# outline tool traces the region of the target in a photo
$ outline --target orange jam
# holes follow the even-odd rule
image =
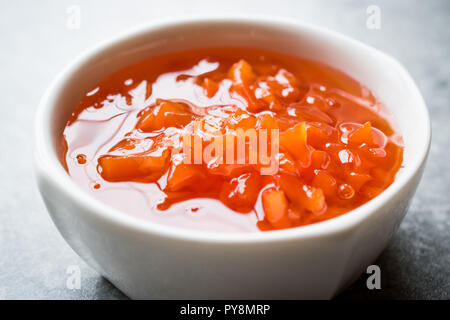
[[[122,211],[163,224],[200,230],[223,232],[270,230],[302,226],[336,217],[361,205],[378,195],[392,183],[402,163],[401,137],[392,129],[383,106],[366,87],[337,70],[318,63],[259,49],[226,48],[192,50],[155,57],[127,67],[109,76],[86,93],[67,123],[63,136],[64,154],[68,172],[78,184],[97,198]]]

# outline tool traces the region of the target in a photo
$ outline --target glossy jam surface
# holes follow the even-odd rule
[[[63,138],[64,156],[69,174],[81,186],[97,198],[129,214],[167,225],[218,232],[263,231],[307,225],[338,216],[361,205],[375,197],[391,184],[402,163],[401,137],[392,129],[384,108],[368,89],[339,71],[317,63],[258,49],[221,49],[217,48],[188,51],[151,58],[116,72],[86,93],[66,125]],[[244,157],[238,158],[239,142],[243,143]],[[270,161],[263,161],[261,149],[267,150]],[[275,170],[262,172],[276,161]],[[207,158],[204,152],[213,150]]]

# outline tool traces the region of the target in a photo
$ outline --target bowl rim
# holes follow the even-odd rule
[[[79,204],[85,210],[78,210],[78,214],[85,214],[94,215],[101,220],[117,227],[122,227],[139,234],[151,234],[181,240],[216,243],[250,243],[274,241],[285,241],[330,235],[352,229],[375,213],[387,202],[398,195],[408,184],[425,163],[429,151],[431,140],[431,124],[427,108],[420,92],[410,75],[398,61],[379,50],[332,30],[289,18],[260,15],[210,15],[208,16],[174,17],[156,20],[134,28],[112,38],[101,42],[78,56],[57,75],[42,97],[35,115],[34,131],[35,135],[34,148],[35,171],[38,179],[45,178],[68,197]],[[270,27],[288,27],[314,33],[324,37],[334,37],[348,44],[376,55],[381,59],[385,59],[403,79],[409,90],[417,101],[418,111],[423,122],[423,127],[425,138],[420,146],[417,146],[417,155],[414,160],[402,169],[402,174],[397,177],[393,183],[378,196],[364,204],[340,216],[310,225],[286,229],[263,232],[215,232],[176,227],[162,224],[130,215],[95,198],[84,190],[68,175],[60,161],[51,139],[51,115],[55,108],[55,99],[57,94],[69,77],[94,56],[131,38],[151,32],[157,32],[167,28],[182,27],[187,24],[230,23],[263,24]]]

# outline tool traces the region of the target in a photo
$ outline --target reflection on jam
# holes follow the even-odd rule
[[[391,128],[384,108],[368,89],[337,70],[317,63],[257,49],[201,49],[152,58],[116,72],[89,90],[74,111],[64,131],[65,158],[69,173],[78,183],[95,197],[127,213],[167,225],[219,232],[274,230],[311,224],[338,216],[361,205],[379,194],[392,183],[402,162],[401,138]],[[277,171],[270,175],[261,174],[262,161],[238,163],[214,160],[186,164],[184,155],[174,151],[197,139],[203,148],[219,140],[239,136],[239,129],[246,130],[279,129],[279,150],[275,157],[279,165]],[[246,146],[246,160],[252,149]],[[223,157],[230,151],[225,147]]]

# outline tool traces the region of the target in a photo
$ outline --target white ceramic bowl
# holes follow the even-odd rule
[[[428,113],[422,97],[409,74],[397,61],[377,50],[334,32],[302,23],[270,18],[223,18],[213,18],[167,21],[146,26],[102,44],[84,54],[63,71],[55,80],[42,99],[36,115],[35,132],[35,162],[39,189],[54,223],[71,247],[91,266],[131,298],[207,298],[212,299],[239,298],[330,298],[360,276],[382,251],[404,216],[421,176],[430,144],[430,125]],[[362,206],[337,218],[304,227],[260,233],[220,233],[202,232],[160,225],[133,217],[110,207],[83,191],[69,176],[59,161],[60,139],[66,120],[86,91],[106,76],[126,66],[154,55],[190,48],[212,46],[241,46],[266,48],[323,62],[339,69],[369,87],[393,113],[405,143],[404,166],[395,182],[379,196]]]

